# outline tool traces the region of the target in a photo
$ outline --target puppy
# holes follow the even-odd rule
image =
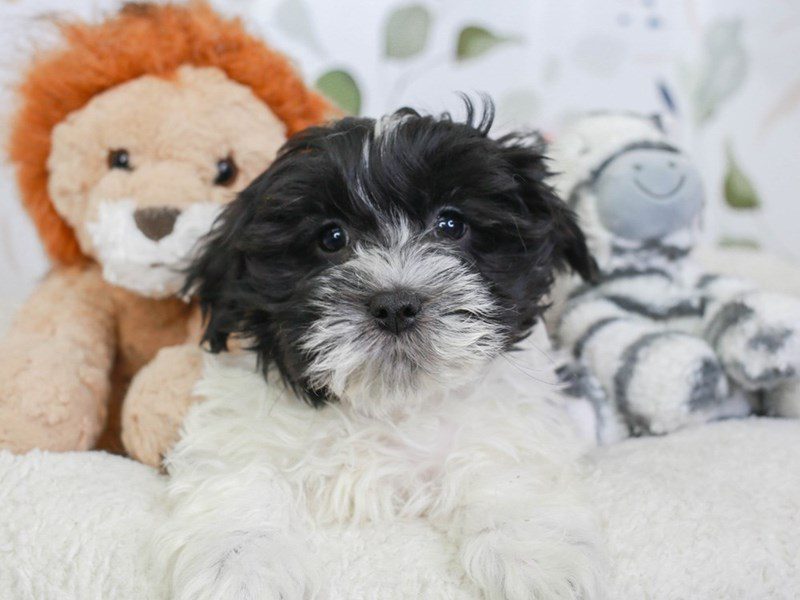
[[[285,144],[276,161],[225,210],[187,278],[207,315],[206,341],[214,354],[224,351],[233,337],[256,357],[263,376],[212,364],[199,392],[208,398],[187,420],[183,438],[167,461],[174,516],[157,543],[168,566],[174,598],[293,599],[334,596],[316,576],[314,551],[308,542],[315,528],[331,525],[423,519],[453,542],[466,574],[489,599],[601,598],[599,544],[592,512],[582,496],[575,441],[559,407],[557,390],[530,377],[537,351],[524,341],[544,309],[543,300],[557,269],[568,266],[590,280],[596,268],[572,213],[543,181],[548,174],[537,137],[516,135],[490,139],[491,105],[478,113],[468,101],[466,121],[421,115],[407,108],[381,119],[349,118],[300,133]]]

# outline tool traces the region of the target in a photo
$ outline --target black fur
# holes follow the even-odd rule
[[[497,316],[508,333],[507,348],[526,337],[543,309],[542,298],[553,282],[554,270],[569,266],[589,281],[595,278],[597,269],[573,214],[544,181],[548,174],[537,137],[515,134],[494,140],[487,136],[494,115],[490,102],[479,116],[468,100],[466,122],[455,122],[449,115],[423,116],[408,107],[395,114],[407,117],[378,142],[374,138],[375,120],[352,117],[301,132],[286,142],[274,163],[228,206],[207,238],[206,247],[190,269],[185,291],[197,294],[208,323],[204,339],[214,353],[226,349],[230,335],[242,337],[258,354],[264,368],[275,364],[285,379],[315,405],[327,399],[325,390],[310,390],[301,377],[306,357],[297,347],[297,341],[315,317],[306,300],[317,276],[332,265],[347,259],[347,250],[335,256],[324,253],[316,243],[321,229],[332,222],[343,224],[352,241],[369,240],[379,235],[378,223],[400,213],[420,232],[428,231],[443,207],[460,211],[469,227],[467,235],[455,243],[464,262],[481,275],[503,311]],[[369,203],[359,196],[359,184]]]

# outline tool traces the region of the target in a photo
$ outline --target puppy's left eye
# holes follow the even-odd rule
[[[438,235],[450,239],[456,240],[461,238],[466,234],[467,226],[460,214],[451,210],[446,210],[438,215],[435,225],[435,230]]]
[[[327,226],[320,232],[319,241],[320,248],[324,251],[330,253],[336,252],[344,248],[347,244],[347,235],[344,229],[340,226],[336,224],[331,224]]]
[[[234,182],[238,173],[238,167],[232,157],[230,156],[218,161],[216,166],[217,170],[217,174],[214,180],[214,185],[229,186]]]

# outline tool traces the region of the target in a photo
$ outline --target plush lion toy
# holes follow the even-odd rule
[[[131,456],[154,465],[174,439],[201,365],[194,306],[173,296],[183,285],[182,271],[199,238],[208,231],[220,208],[269,164],[287,136],[330,115],[326,102],[306,88],[287,60],[247,33],[238,21],[223,19],[202,2],[182,5],[127,4],[119,13],[99,24],[62,24],[63,45],[36,58],[20,83],[20,109],[11,127],[10,152],[22,197],[55,268],[23,307],[6,339],[0,343],[0,446],[20,453],[35,448],[63,451],[98,447],[120,451],[120,412],[123,416],[122,439]]]

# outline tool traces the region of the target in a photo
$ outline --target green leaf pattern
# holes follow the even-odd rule
[[[753,184],[750,179],[743,171],[739,165],[733,151],[732,143],[728,142],[726,148],[727,165],[724,180],[724,196],[726,204],[731,208],[735,210],[751,210],[760,208],[761,202]]]
[[[361,110],[361,93],[358,85],[352,75],[344,69],[335,69],[323,73],[317,80],[315,86],[318,90],[330,99],[340,108],[351,115],[359,115]]]
[[[476,25],[470,25],[461,29],[457,38],[455,55],[457,60],[462,61],[479,57],[485,54],[499,45],[519,41],[517,37],[499,35],[482,26]]]
[[[385,33],[385,54],[388,58],[397,59],[407,59],[418,55],[425,49],[428,39],[431,23],[431,15],[424,5],[414,4],[401,7],[390,13],[386,22]]]

